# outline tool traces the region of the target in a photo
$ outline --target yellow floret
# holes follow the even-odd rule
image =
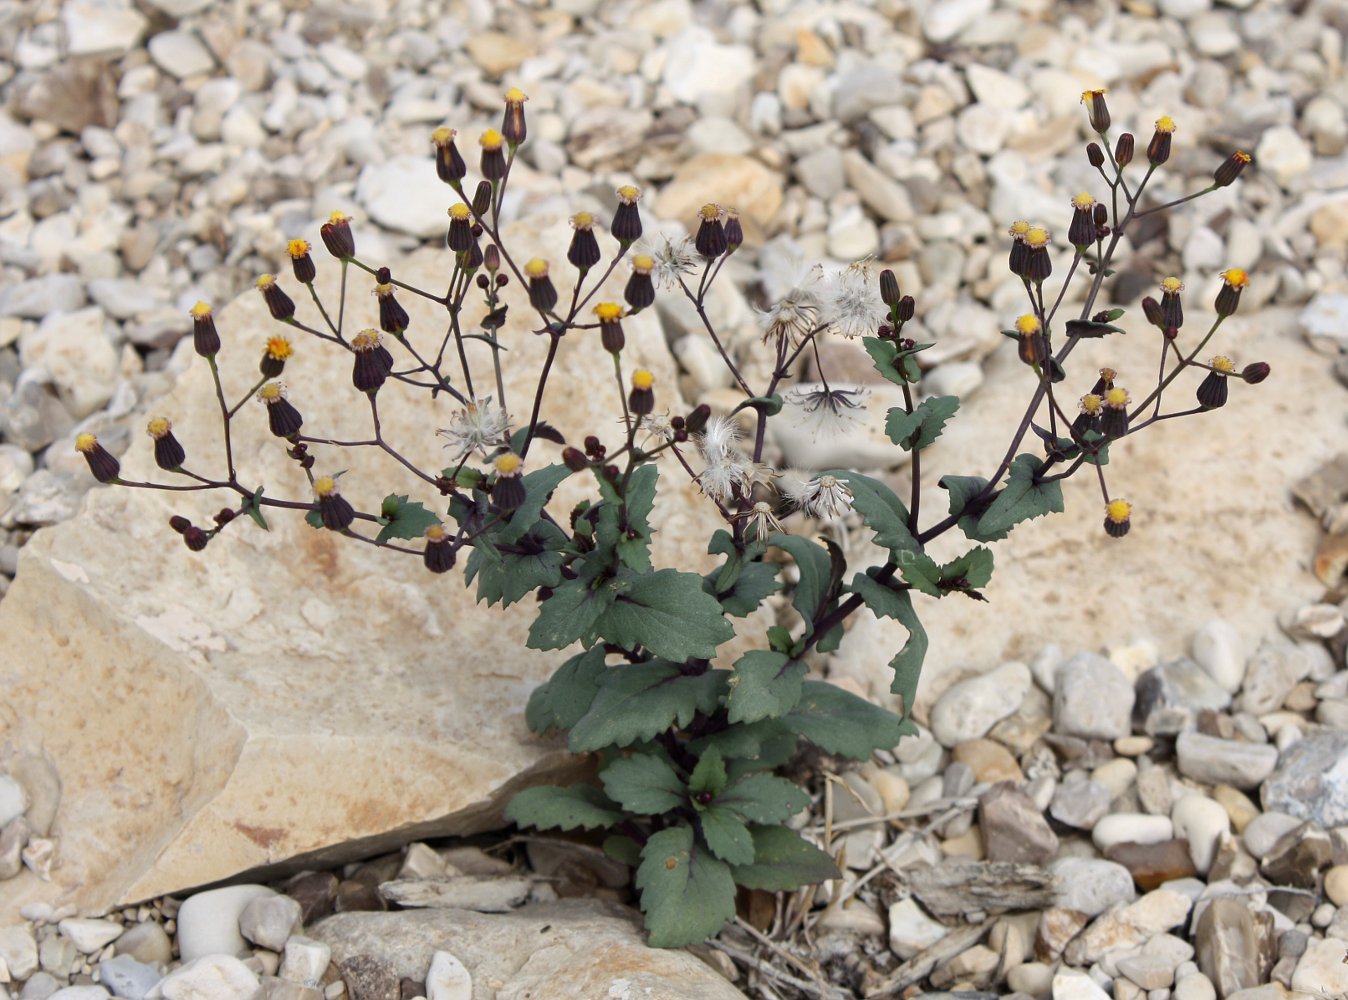
[[[75,438],[75,449],[82,453],[88,453],[93,451],[98,444],[96,436],[90,433],[82,433]]]
[[[313,490],[316,496],[321,499],[327,498],[337,494],[337,488],[335,478],[328,476],[323,476],[316,479],[313,484]]]
[[[488,129],[482,133],[479,139],[479,143],[484,150],[491,151],[499,150],[505,141],[503,135],[495,129]]]
[[[611,302],[601,302],[594,309],[595,314],[601,322],[612,322],[621,318],[623,314],[623,309],[621,305]]]
[[[1244,269],[1234,268],[1222,272],[1221,276],[1226,284],[1234,289],[1243,289],[1249,283],[1249,275]]]
[[[654,380],[654,376],[651,371],[643,369],[639,369],[634,371],[631,379],[633,388],[637,390],[647,391],[653,387]]]
[[[171,423],[167,418],[161,417],[156,417],[149,420],[146,429],[148,435],[157,440],[162,438],[168,434],[171,430]]]
[[[1130,519],[1132,507],[1128,501],[1121,499],[1116,499],[1109,502],[1106,507],[1106,516],[1112,523],[1119,524],[1126,522]]]
[[[1039,332],[1042,327],[1040,320],[1033,314],[1024,314],[1017,318],[1015,325],[1017,331],[1023,336],[1031,335]]]
[[[519,455],[512,452],[507,452],[496,458],[493,464],[498,476],[509,477],[519,475],[521,471],[523,462]]]

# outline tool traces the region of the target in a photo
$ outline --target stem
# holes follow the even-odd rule
[[[232,413],[225,400],[216,358],[213,354],[207,359],[210,367],[218,401],[223,418],[223,432],[229,478],[233,480],[236,474],[232,451],[231,420]]]
[[[550,334],[550,340],[547,354],[538,381],[528,430],[520,454],[521,459],[526,457],[535,434],[539,419],[544,392],[551,367],[555,359],[562,334],[553,330]]]
[[[921,449],[916,447],[912,450],[911,469],[911,484],[908,526],[909,532],[913,534],[917,533],[920,508],[921,484]],[[910,385],[905,382],[902,388],[907,412],[912,415],[915,408]]]

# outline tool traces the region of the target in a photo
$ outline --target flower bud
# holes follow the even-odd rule
[[[1015,325],[1019,337],[1018,346],[1018,353],[1020,360],[1028,365],[1042,365],[1048,357],[1048,343],[1040,321],[1034,314],[1025,314],[1017,318]]]
[[[892,269],[887,268],[881,271],[879,279],[881,300],[884,304],[892,309],[901,300],[902,296],[898,280]]]
[[[205,530],[196,526],[190,526],[182,532],[185,545],[193,552],[201,551],[206,547],[210,539],[210,537]]]
[[[525,141],[527,130],[523,105],[528,99],[526,95],[517,88],[511,88],[505,95],[505,109],[502,126],[500,131],[506,141],[513,146],[517,146]]]
[[[205,302],[197,302],[190,311],[193,322],[193,344],[195,352],[203,357],[212,358],[219,352],[221,345],[213,317],[211,306]]]
[[[104,448],[93,434],[83,433],[76,437],[74,448],[84,456],[91,473],[99,483],[108,483],[117,480],[120,473],[120,461]]]
[[[173,434],[171,422],[163,417],[155,417],[148,422],[146,430],[154,442],[154,450],[156,465],[163,470],[172,471],[180,468],[185,460],[185,450]]]
[[[256,281],[256,286],[263,298],[273,318],[283,322],[292,319],[295,313],[295,305],[293,301],[279,286],[274,275],[270,274],[262,274]]]
[[[316,267],[311,256],[311,245],[303,239],[292,239],[287,244],[287,252],[292,261],[292,269],[297,282],[306,285],[310,284],[316,279]]]
[[[1225,187],[1234,182],[1247,165],[1251,162],[1252,158],[1249,154],[1242,151],[1235,151],[1214,171],[1214,187]]]
[[[1244,269],[1235,268],[1222,272],[1223,285],[1218,292],[1215,303],[1215,311],[1219,317],[1224,318],[1234,314],[1238,307],[1241,291],[1248,285],[1249,279],[1248,274]]]
[[[647,415],[653,411],[654,405],[654,395],[653,391],[654,375],[649,370],[639,369],[633,373],[631,380],[631,389],[628,401],[630,410],[639,417]]]
[[[524,265],[523,272],[528,282],[530,305],[538,311],[546,313],[554,308],[558,300],[558,294],[549,274],[549,263],[541,258],[533,258]]]
[[[655,266],[654,258],[646,254],[636,254],[630,261],[632,272],[624,289],[624,298],[632,312],[653,305],[655,299],[655,290],[652,276]]]
[[[169,526],[177,533],[181,534],[193,526],[190,520],[180,515],[172,515],[169,520]]]
[[[1025,245],[1028,251],[1026,262],[1026,272],[1023,276],[1036,283],[1041,283],[1051,275],[1052,265],[1047,248],[1051,238],[1050,233],[1042,227],[1030,227],[1025,235]]]
[[[329,221],[320,227],[320,235],[325,246],[331,255],[339,259],[347,259],[355,257],[355,245],[349,217],[340,211],[335,211],[329,216]]]
[[[300,413],[287,399],[287,389],[282,382],[269,382],[258,390],[256,398],[266,406],[270,430],[273,435],[288,438],[298,434],[303,424],[303,419]]]
[[[396,290],[393,284],[386,282],[375,285],[374,293],[378,299],[380,328],[385,332],[400,337],[410,324],[410,318],[404,307],[396,300]]]
[[[355,335],[351,341],[351,348],[354,355],[352,381],[355,388],[359,391],[373,395],[381,388],[392,369],[392,355],[382,346],[378,330],[366,329]]]
[[[1172,137],[1177,128],[1176,124],[1170,116],[1163,116],[1155,122],[1155,130],[1147,150],[1148,160],[1154,166],[1163,165],[1169,158],[1171,151]]]
[[[695,248],[700,255],[709,259],[715,259],[726,252],[728,245],[723,220],[723,213],[719,206],[708,202],[699,211],[699,225],[695,238]]]
[[[1163,279],[1160,284],[1162,295],[1160,305],[1163,321],[1161,325],[1165,328],[1177,330],[1183,325],[1184,319],[1180,294],[1185,286],[1178,277],[1170,276]]]
[[[498,507],[505,511],[512,511],[525,502],[526,491],[522,482],[523,460],[513,452],[506,452],[497,457],[492,464],[497,478],[491,490],[492,498]]]
[[[321,520],[324,527],[330,530],[344,531],[355,519],[355,511],[349,502],[339,493],[335,479],[329,476],[323,476],[314,480],[313,487]]]
[[[915,314],[915,298],[911,295],[905,295],[899,300],[897,315],[900,322],[905,323],[911,320]]]
[[[641,194],[640,189],[631,185],[625,185],[618,188],[616,193],[619,203],[614,215],[610,230],[612,235],[625,247],[640,239],[643,229],[637,204]]]
[[[1129,423],[1128,407],[1131,401],[1129,393],[1122,387],[1113,386],[1103,393],[1104,407],[1100,428],[1105,437],[1111,440],[1123,437],[1127,434]]]
[[[589,465],[589,461],[581,451],[573,447],[569,446],[562,450],[562,459],[564,464],[573,472],[580,472],[585,470]]]
[[[1258,384],[1265,380],[1269,375],[1271,370],[1269,364],[1262,362],[1257,362],[1247,365],[1242,371],[1240,377],[1248,384]]]
[[[727,246],[727,253],[734,253],[744,243],[744,234],[738,211],[732,208],[726,208],[724,212],[724,230]]]
[[[507,174],[508,164],[504,149],[505,138],[501,132],[494,129],[486,129],[478,139],[481,148],[480,171],[485,181],[499,181]],[[481,211],[478,216],[484,216],[487,212]]]
[[[1082,192],[1072,199],[1073,214],[1068,233],[1068,240],[1075,247],[1081,248],[1095,242],[1096,232],[1094,217],[1095,199],[1088,193]]]
[[[622,350],[625,344],[625,339],[621,324],[623,310],[620,305],[610,302],[601,302],[595,307],[594,312],[598,318],[601,335],[601,344],[607,353],[616,354]]]
[[[710,405],[703,403],[694,408],[685,418],[685,430],[690,434],[701,434],[706,427],[711,414]]]
[[[455,566],[456,556],[455,548],[448,531],[444,525],[438,522],[427,527],[424,533],[426,543],[423,553],[423,563],[428,570],[437,574],[445,573]]]
[[[1087,105],[1088,120],[1092,129],[1098,133],[1104,133],[1110,128],[1111,118],[1105,99],[1105,89],[1091,89],[1083,92],[1081,102]]]
[[[472,201],[472,211],[479,218],[485,218],[491,210],[493,190],[492,185],[488,180],[482,180],[477,183]]]
[[[1099,169],[1103,166],[1105,159],[1104,152],[1098,143],[1092,141],[1086,145],[1086,150],[1088,161],[1091,167]]]
[[[455,144],[456,131],[446,127],[439,127],[431,134],[434,147],[437,174],[442,181],[458,189],[467,172],[466,164]]]
[[[1210,360],[1211,369],[1197,388],[1196,397],[1201,407],[1206,410],[1219,408],[1227,403],[1228,393],[1228,376],[1234,372],[1234,364],[1228,356],[1217,356]]]
[[[1142,307],[1144,316],[1148,322],[1163,330],[1167,325],[1164,314],[1159,303],[1154,297],[1147,296],[1142,299]]]
[[[569,262],[579,270],[586,271],[600,261],[601,254],[597,239],[593,231],[594,219],[591,213],[582,210],[571,217],[573,232],[567,255]]]
[[[450,221],[446,241],[448,248],[456,253],[466,252],[474,242],[472,231],[472,210],[467,204],[460,202],[451,206],[447,211]]]
[[[1116,499],[1107,504],[1104,525],[1105,530],[1111,537],[1120,538],[1127,534],[1130,528],[1131,506],[1126,500]]]
[[[1133,160],[1135,149],[1135,139],[1133,133],[1125,132],[1119,135],[1115,147],[1115,160],[1119,168],[1125,167]]]

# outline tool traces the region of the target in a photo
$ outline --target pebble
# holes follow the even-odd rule
[[[1149,735],[1175,735],[1194,726],[1198,713],[1205,710],[1220,711],[1230,706],[1231,695],[1215,682],[1204,669],[1192,660],[1182,659],[1151,668],[1141,675],[1136,684],[1136,700],[1133,711],[1134,720]]]
[[[1054,975],[1052,981],[1052,1000],[1110,1000],[1110,996],[1085,973],[1074,969],[1063,968]]]
[[[167,965],[172,959],[172,941],[161,925],[153,920],[129,926],[117,940],[116,949],[119,955],[129,956],[144,964],[151,965]]]
[[[1058,880],[1058,889],[1055,901],[1055,906],[1094,917],[1118,905],[1132,902],[1136,896],[1132,877],[1128,870],[1115,862],[1093,858],[1066,857],[1053,862],[1049,867]]]
[[[0,774],[0,826],[4,826],[23,815],[29,806],[29,797],[23,786],[13,777],[7,774]]]
[[[1342,961],[1345,949],[1344,942],[1334,939],[1326,938],[1309,941],[1305,952],[1297,962],[1290,985],[1292,990],[1315,995],[1341,995],[1348,991],[1348,968]]]
[[[1219,843],[1230,831],[1230,817],[1220,804],[1202,795],[1190,794],[1182,797],[1175,802],[1171,812],[1171,818],[1176,837],[1187,840],[1191,857],[1195,868],[1200,875],[1206,875],[1210,869]]]
[[[1335,906],[1342,907],[1348,905],[1348,864],[1336,864],[1325,873],[1324,880],[1324,890],[1326,895]]]
[[[72,941],[76,948],[83,954],[94,954],[120,937],[124,930],[123,924],[111,920],[80,918],[69,918],[59,922],[60,932]]]
[[[449,952],[437,951],[433,955],[429,970],[426,975],[426,1000],[473,1000],[473,986],[472,977],[461,961]]]
[[[26,924],[20,924],[0,928],[0,959],[13,979],[21,981],[29,979],[39,968],[39,960],[37,942],[32,927]]]
[[[1279,756],[1277,748],[1268,744],[1257,744],[1202,735],[1194,731],[1181,732],[1176,742],[1178,765],[1181,774],[1194,780],[1209,784],[1227,784],[1242,790],[1254,788],[1271,774],[1278,763]]]
[[[1239,691],[1244,681],[1246,669],[1246,656],[1240,635],[1233,625],[1221,619],[1212,619],[1196,630],[1191,643],[1191,652],[1194,660],[1220,688],[1233,695]]]
[[[215,60],[195,32],[182,29],[172,29],[155,34],[149,41],[147,47],[151,58],[160,70],[180,80],[208,72],[214,68]]]
[[[1014,757],[1005,746],[991,739],[978,739],[961,742],[954,747],[951,753],[952,760],[966,765],[971,769],[975,783],[994,783],[1002,781],[1021,782],[1024,776]]]
[[[1093,652],[1077,653],[1059,665],[1055,673],[1053,710],[1054,730],[1059,733],[1087,738],[1112,740],[1131,735],[1130,719],[1135,697],[1134,689],[1124,674],[1111,661]]]
[[[1086,778],[1082,772],[1073,772],[1080,776],[1077,780],[1064,780],[1058,787],[1053,797],[1049,810],[1053,819],[1068,826],[1089,831],[1108,811],[1113,796],[1109,787],[1097,781]]]
[[[27,319],[41,319],[53,314],[74,312],[86,302],[84,283],[74,274],[54,273],[16,283],[0,291],[0,316],[9,316]]]
[[[319,986],[329,966],[331,958],[331,950],[328,945],[299,934],[292,934],[286,942],[282,961],[279,970],[279,977],[311,988]]]
[[[1289,832],[1299,827],[1303,821],[1298,817],[1279,812],[1267,811],[1248,824],[1242,834],[1242,842],[1251,856],[1257,859],[1261,859],[1271,852],[1276,844]]]
[[[1171,839],[1174,834],[1173,824],[1168,816],[1157,816],[1142,814],[1115,813],[1105,817],[1096,823],[1092,830],[1092,840],[1100,851],[1104,851],[1115,845],[1126,843],[1143,844],[1154,844]]]
[[[1324,353],[1335,354],[1348,346],[1348,294],[1336,293],[1322,293],[1314,297],[1298,314],[1298,325],[1309,343]],[[0,293],[0,315],[5,314],[4,293]]]
[[[240,916],[253,900],[275,894],[274,890],[261,885],[245,884],[204,891],[190,897],[183,902],[177,915],[177,943],[180,956],[185,963],[207,956],[250,954],[250,948],[240,932]]]
[[[167,975],[158,985],[156,992],[166,1000],[250,1000],[261,985],[258,976],[238,958],[224,954],[208,954],[185,962],[182,966]],[[217,893],[225,890],[210,890]]]
[[[999,721],[1014,713],[1024,700],[1031,683],[1030,671],[1023,663],[1009,662],[985,674],[956,683],[943,692],[932,707],[930,721],[931,733],[942,746],[952,747],[964,741],[982,738]]]
[[[1276,768],[1259,790],[1265,810],[1282,812],[1301,819],[1308,819],[1325,829],[1348,825],[1348,733],[1340,731],[1325,731],[1304,736],[1281,753]]]
[[[128,955],[118,955],[99,963],[100,981],[111,990],[112,994],[125,1000],[144,1000],[146,995],[163,977],[159,970],[153,966],[140,962]]]
[[[913,899],[903,899],[890,906],[888,913],[890,949],[901,959],[906,961],[940,940],[949,932],[949,928],[930,917]]]
[[[1053,859],[1058,852],[1059,841],[1030,797],[1011,782],[1000,782],[979,798],[978,816],[987,858],[992,861],[1031,864],[1043,864]]]
[[[239,930],[245,939],[261,947],[277,952],[282,952],[290,935],[301,925],[301,908],[299,903],[287,896],[281,895],[266,895],[250,899],[241,911],[238,922]]]
[[[1264,131],[1255,149],[1254,154],[1262,169],[1281,186],[1287,188],[1310,170],[1313,162],[1313,154],[1310,146],[1294,128],[1284,125],[1276,125]]]
[[[931,5],[922,16],[921,25],[922,32],[929,41],[938,44],[952,41],[960,33],[974,24],[992,9],[992,0],[944,0],[944,2]]]

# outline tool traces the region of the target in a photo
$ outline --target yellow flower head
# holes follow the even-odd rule
[[[256,280],[256,287],[260,290],[264,290],[274,285],[276,281],[275,275],[271,274],[261,274]]]
[[[439,522],[435,522],[425,529],[424,536],[428,542],[437,543],[444,541],[450,536],[445,526]]]
[[[1130,401],[1130,396],[1127,390],[1124,388],[1116,386],[1107,390],[1104,396],[1104,401],[1106,406],[1112,409],[1121,409],[1127,406]]]
[[[1008,234],[1012,236],[1016,241],[1023,241],[1026,235],[1031,228],[1031,224],[1027,221],[1023,220],[1015,220],[1008,229]]]
[[[655,260],[651,255],[645,254],[637,254],[631,258],[630,263],[633,271],[640,274],[649,274],[655,269]]]
[[[1093,393],[1089,393],[1082,396],[1079,402],[1081,411],[1089,415],[1096,415],[1100,413],[1103,405],[1103,400],[1101,396]]]
[[[489,128],[482,133],[479,139],[480,146],[486,151],[493,152],[500,149],[504,143],[504,136],[498,130]]]
[[[452,220],[463,221],[471,218],[471,208],[465,203],[459,202],[450,206],[447,213]]]
[[[195,319],[204,319],[212,315],[212,309],[211,305],[203,301],[199,301],[190,309],[190,315]]]
[[[314,480],[313,485],[313,490],[316,496],[320,499],[324,499],[336,495],[338,491],[336,482],[334,478],[330,476],[321,476]]]
[[[287,392],[284,382],[274,381],[264,385],[257,391],[257,398],[264,403],[268,404],[272,404],[286,398]]]
[[[623,307],[617,303],[609,302],[602,302],[595,306],[594,311],[600,322],[614,322],[621,318],[623,314]]]
[[[265,348],[265,354],[274,360],[283,361],[291,357],[294,352],[291,342],[285,337],[278,335],[268,337]]]
[[[1115,524],[1122,524],[1130,519],[1132,506],[1129,502],[1123,499],[1116,499],[1109,502],[1106,507],[1106,516],[1109,521]]]
[[[293,239],[288,241],[286,249],[289,256],[295,259],[299,259],[309,254],[311,250],[311,244],[302,239]]]
[[[1230,357],[1223,355],[1219,355],[1212,358],[1209,362],[1212,368],[1224,373],[1232,373],[1236,370],[1234,362]]]
[[[377,330],[371,328],[360,331],[350,340],[352,349],[359,352],[364,352],[373,350],[379,346],[381,338]]]
[[[505,103],[509,106],[513,105],[516,106],[522,105],[528,98],[518,87],[513,87],[508,90],[504,96]]]
[[[457,130],[444,126],[435,129],[432,134],[431,139],[434,145],[441,147],[449,146],[454,140],[457,135]]]
[[[722,217],[722,209],[717,205],[713,203],[707,203],[700,208],[698,213],[701,219],[706,222],[713,222]]]
[[[1097,200],[1090,194],[1086,192],[1082,192],[1073,197],[1072,204],[1075,209],[1084,211],[1093,208]]]
[[[350,216],[339,210],[330,213],[329,219],[329,223],[333,225],[339,225],[350,222]]]
[[[1177,130],[1177,126],[1173,119],[1166,114],[1155,121],[1155,130],[1164,134],[1172,134]]]
[[[653,387],[654,380],[654,376],[651,371],[643,369],[639,369],[633,372],[631,380],[633,389],[647,391]]]
[[[1162,292],[1168,295],[1173,295],[1177,294],[1184,289],[1184,283],[1177,277],[1173,276],[1169,276],[1161,280],[1160,285]]]
[[[1032,226],[1025,233],[1024,240],[1027,245],[1032,248],[1039,248],[1046,247],[1051,240],[1051,236],[1049,232],[1046,228],[1039,226]]]
[[[523,462],[519,455],[512,452],[506,452],[495,459],[493,466],[496,473],[502,477],[513,477],[521,474]]]
[[[1249,276],[1246,270],[1238,268],[1233,268],[1222,272],[1221,276],[1226,285],[1234,289],[1240,290],[1247,286],[1249,282]]]
[[[635,204],[641,196],[641,192],[639,188],[633,185],[624,185],[617,188],[616,193],[620,201],[625,204]]]
[[[579,230],[586,230],[592,228],[594,223],[594,218],[591,212],[585,211],[581,211],[574,214],[571,218],[570,223],[573,228]]]
[[[96,436],[90,433],[82,433],[75,438],[75,449],[79,452],[87,454],[91,452],[96,448],[98,443]]]
[[[549,272],[549,265],[547,261],[541,258],[535,257],[526,262],[523,268],[523,272],[528,278],[535,279],[540,279],[548,276]]]
[[[156,417],[149,420],[147,424],[146,431],[149,436],[156,440],[161,439],[170,433],[172,425],[168,419],[163,417]]]
[[[1015,325],[1017,331],[1023,336],[1027,336],[1039,333],[1042,327],[1039,319],[1033,314],[1024,314],[1017,318]]]
[[[1089,89],[1082,92],[1081,98],[1079,103],[1086,103],[1092,101],[1098,96],[1102,96],[1107,92],[1103,87],[1096,89]]]

